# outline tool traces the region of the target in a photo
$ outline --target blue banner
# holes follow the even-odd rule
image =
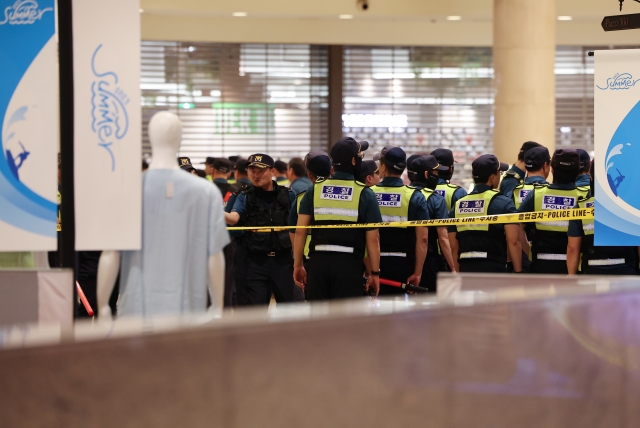
[[[57,94],[57,63],[49,64],[38,63],[39,70],[33,70],[34,64],[48,44],[47,59],[56,57],[50,52],[55,32],[55,0],[0,0],[0,122],[1,126],[0,141],[0,221],[31,234],[56,238],[57,205],[51,196],[51,192],[42,192],[42,188],[56,188],[55,175],[39,174],[33,167],[40,162],[52,162],[51,172],[55,171],[55,157],[51,158],[50,154],[57,152],[58,128],[50,119],[43,123],[43,115],[57,116],[57,110],[50,112],[51,100],[38,104],[39,88],[44,84],[53,86]],[[24,242],[12,245],[6,241],[0,247],[2,251],[24,247]],[[9,240],[23,241],[26,237],[18,235],[9,236]],[[54,129],[40,129],[52,123]],[[37,82],[34,87],[29,87],[31,81]],[[43,150],[45,144],[54,145]],[[41,95],[51,98],[50,93]],[[7,236],[3,230],[3,240]]]

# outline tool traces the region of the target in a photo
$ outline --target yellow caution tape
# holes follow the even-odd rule
[[[575,208],[577,209],[547,211],[539,212],[506,214],[487,216],[426,220],[395,222],[369,223],[325,225],[294,226],[282,227],[253,227],[249,226],[241,227],[227,227],[227,230],[232,230],[262,232],[280,231],[294,229],[315,229],[338,228],[368,228],[433,226],[438,227],[447,226],[479,224],[505,224],[539,222],[550,221],[585,220],[589,220],[593,219],[594,213],[594,208]]]

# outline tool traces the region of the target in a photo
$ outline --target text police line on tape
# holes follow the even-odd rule
[[[262,227],[251,226],[239,227],[228,227],[227,230],[239,230],[261,232],[280,231],[294,229],[344,228],[368,228],[433,226],[437,227],[452,226],[459,224],[501,224],[518,223],[539,222],[557,219],[570,220],[592,220],[594,215],[594,207],[589,208],[582,208],[559,210],[524,213],[503,214],[499,215],[441,219],[435,220],[426,220],[394,222],[345,224],[329,225],[291,226],[281,227],[270,227],[266,226]]]

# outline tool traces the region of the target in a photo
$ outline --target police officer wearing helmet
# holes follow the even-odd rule
[[[439,164],[434,156],[426,155],[415,158],[410,156],[407,168],[411,185],[420,189],[426,199],[430,219],[444,219],[448,218],[447,204],[443,196],[435,191],[439,178],[438,174],[442,171],[448,171],[449,167]],[[455,263],[451,251],[448,235],[448,230],[446,226],[439,227],[429,227],[427,256],[424,265],[420,286],[436,292],[437,272],[455,272]]]
[[[507,252],[513,261],[514,272],[521,273],[521,261],[520,226],[516,224],[492,224],[464,225],[450,226],[449,234],[452,251],[457,258],[460,272],[506,272],[507,258]],[[513,201],[496,190],[500,182],[500,172],[507,169],[508,165],[501,163],[493,154],[486,154],[478,157],[472,164],[472,173],[475,184],[473,192],[459,200],[449,213],[449,218],[463,218],[479,216],[489,216],[512,213],[516,211]]]
[[[362,296],[362,260],[367,248],[372,270],[365,288],[377,294],[379,290],[379,265],[380,253],[378,228],[338,228],[297,229],[294,246],[295,260],[294,277],[297,285],[305,288],[307,300],[322,300]],[[358,142],[350,137],[346,137],[334,144],[330,153],[335,171],[331,177],[323,180],[319,179],[306,193],[301,202],[297,226],[318,225],[347,225],[357,223],[377,223],[382,221],[375,195],[372,190],[355,181],[355,177],[360,175],[363,152],[370,146],[366,141]],[[303,263],[303,252],[308,230],[311,234],[309,270],[308,275]]]
[[[376,194],[383,222],[396,222],[422,220],[430,219],[425,197],[423,193],[415,187],[404,185],[401,176],[406,167],[406,154],[400,147],[387,147],[381,152],[380,161],[380,174],[382,181],[376,186],[372,187]],[[380,268],[383,273],[383,278],[415,285],[419,285],[421,281],[423,268],[428,248],[428,229],[425,225],[418,227],[385,227],[380,230]],[[392,294],[405,293],[402,289],[381,285],[381,294]]]
[[[528,141],[523,144],[518,154],[516,163],[504,174],[499,189],[502,194],[510,198],[512,197],[512,193],[515,187],[524,182],[526,169],[524,159],[524,157],[527,151],[535,147],[540,147],[541,145],[536,142]]]
[[[450,181],[454,172],[454,165],[455,161],[451,150],[443,148],[438,148],[431,152],[430,154],[435,157],[440,165],[448,167],[448,171],[439,171],[438,180],[438,184],[435,191],[445,198],[447,205],[447,210],[449,211],[459,199],[467,195],[467,192],[459,186],[451,183]]]
[[[567,255],[567,267],[569,275],[575,275],[580,270],[583,274],[600,275],[635,275],[638,262],[638,247],[626,246],[594,246],[594,220],[590,219],[586,220],[573,220],[569,221]],[[590,195],[585,198],[579,198],[578,207],[587,209],[594,208],[594,176],[593,163],[590,167]]]
[[[268,155],[259,153],[249,156],[247,167],[252,186],[243,190],[236,200],[231,213],[226,213],[225,218],[228,225],[251,226],[272,226],[278,229],[267,232],[245,232],[242,243],[246,250],[246,269],[243,273],[245,278],[243,284],[236,284],[236,288],[243,287],[243,291],[238,291],[238,305],[264,305],[268,303],[272,292],[278,303],[294,301],[294,285],[292,280],[293,260],[291,253],[291,243],[287,227],[289,214],[294,198],[293,193],[286,187],[278,185],[273,178],[274,160]]]
[[[559,149],[554,152],[551,162],[551,169],[553,176],[553,184],[536,186],[524,199],[517,212],[539,212],[568,209],[572,209],[577,205],[579,193],[575,185],[575,180],[579,170],[579,153],[574,149]],[[567,235],[569,220],[555,220],[546,222],[535,222],[535,234],[533,238],[531,273],[567,274],[567,258],[566,254],[568,239]]]

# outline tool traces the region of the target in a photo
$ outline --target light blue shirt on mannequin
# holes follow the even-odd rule
[[[209,279],[208,270],[208,258],[219,253],[229,242],[224,216],[223,200],[218,189],[209,182],[182,170],[159,169],[149,170],[143,174],[142,233],[142,249],[138,251],[123,251],[118,308],[118,316],[139,315],[150,316],[206,311]]]

